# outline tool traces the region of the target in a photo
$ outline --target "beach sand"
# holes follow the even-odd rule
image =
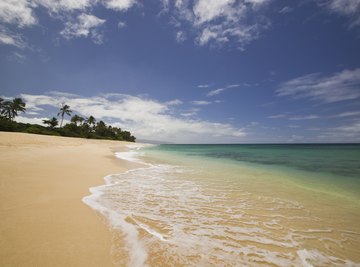
[[[81,201],[84,196],[89,195],[89,187],[103,184],[103,177],[112,173],[120,173],[133,167],[131,163],[117,159],[113,156],[113,151],[125,149],[126,142],[98,140],[89,140],[77,138],[56,137],[30,134],[0,132],[0,231],[0,266],[113,266],[111,255],[111,243],[112,235],[105,223],[93,210]]]

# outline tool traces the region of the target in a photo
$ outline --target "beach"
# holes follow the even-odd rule
[[[153,146],[115,141],[93,140],[0,132],[1,161],[0,190],[1,233],[0,246],[0,266],[360,266],[359,250],[360,246],[359,175],[358,161],[360,150],[359,145],[163,145]]]
[[[120,151],[125,149],[126,142],[82,139],[15,133],[0,132],[0,228],[1,232],[0,245],[0,266],[113,266],[111,254],[112,235],[104,220],[89,207],[82,202],[82,198],[89,194],[89,187],[103,184],[103,178],[110,173],[120,173],[134,166],[134,163],[119,160],[114,157],[114,151]]]
[[[141,167],[105,177],[105,184],[91,188],[91,194],[84,199],[87,204],[102,214],[119,234],[113,246],[118,266],[304,266],[360,266],[360,234],[359,163],[360,147],[356,145],[313,144],[297,145],[235,145],[217,145],[159,145],[143,147],[128,147],[129,151],[115,153],[118,158],[142,163]]]

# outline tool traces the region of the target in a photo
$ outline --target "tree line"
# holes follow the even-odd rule
[[[47,127],[35,124],[27,124],[14,121],[15,117],[21,112],[26,112],[26,103],[20,98],[15,98],[12,100],[5,100],[0,97],[0,131],[10,131],[31,133],[61,136],[75,137],[79,137],[93,139],[103,139],[125,141],[135,142],[136,138],[128,131],[125,131],[120,128],[108,125],[102,120],[98,121],[92,116],[85,118],[76,114],[70,118],[70,123],[68,123],[63,126],[64,118],[67,116],[71,116],[73,112],[67,104],[63,103],[59,110],[57,117],[52,118],[43,120],[43,122]]]

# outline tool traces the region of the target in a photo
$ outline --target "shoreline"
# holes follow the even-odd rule
[[[105,184],[103,178],[111,173],[122,173],[137,166],[134,162],[125,161],[115,157],[114,152],[126,149],[126,145],[134,143],[116,141],[98,140],[17,133],[0,132],[0,211],[1,217],[0,266],[114,266],[111,253],[112,241],[112,232],[101,217],[81,200],[91,194],[88,189]]]

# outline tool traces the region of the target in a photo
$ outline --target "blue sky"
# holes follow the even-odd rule
[[[360,0],[315,0],[293,1],[269,0],[152,0],[1,0],[0,8],[0,95],[5,98],[19,96],[26,100],[28,111],[19,117],[18,121],[40,123],[42,119],[54,116],[63,102],[70,105],[74,113],[84,116],[94,115],[98,119],[131,131],[139,139],[183,143],[199,143],[360,142]]]

